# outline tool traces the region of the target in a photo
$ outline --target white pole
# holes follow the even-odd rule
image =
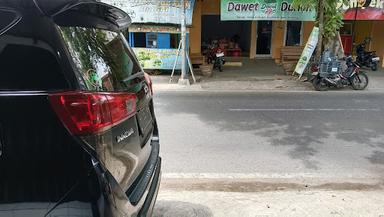
[[[176,67],[177,64],[179,59],[181,46],[181,40],[180,40],[177,52],[176,59],[174,63],[170,79],[169,83],[170,83],[172,82]]]
[[[190,85],[189,80],[187,76],[186,65],[186,22],[185,4],[185,0],[180,0],[181,2],[182,17],[181,20],[181,56],[182,60],[181,65],[181,77],[179,80],[179,84],[186,85]]]

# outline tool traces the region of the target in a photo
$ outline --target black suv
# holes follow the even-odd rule
[[[125,38],[130,22],[129,16],[118,8],[93,0],[0,0],[0,217],[38,216],[150,216],[156,199],[160,181],[159,136],[153,108],[151,79],[143,71]]]

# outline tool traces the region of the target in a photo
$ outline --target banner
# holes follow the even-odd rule
[[[181,20],[182,12],[182,6],[181,1],[177,0],[113,0],[102,0],[102,2],[112,5],[116,7],[120,8],[130,15],[133,23],[149,23],[172,24],[180,24]],[[186,25],[192,25],[192,18],[195,0],[186,0]]]
[[[302,21],[316,21],[316,13],[315,9],[300,6],[295,9],[292,4],[294,0],[221,0],[221,20],[225,21],[226,20],[279,20]]]
[[[307,66],[310,59],[317,45],[319,36],[319,29],[318,27],[314,27],[311,33],[307,43],[299,60],[297,64],[294,72],[298,74],[299,74],[300,78],[303,75],[304,71]]]
[[[344,20],[384,20],[384,1],[382,0],[350,0],[346,2],[347,4],[341,0],[339,0],[338,4],[338,8],[342,11],[344,12]]]
[[[134,51],[143,69],[155,69],[170,70],[172,69],[176,59],[177,53],[177,49],[162,49],[142,48],[132,48]],[[176,66],[176,69],[181,69],[181,59],[180,57]]]

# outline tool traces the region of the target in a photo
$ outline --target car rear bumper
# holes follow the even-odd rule
[[[143,205],[138,215],[138,217],[147,217],[152,216],[152,212],[156,201],[160,185],[161,177],[161,158],[159,158],[158,161],[155,173],[150,186],[149,189],[147,196]]]
[[[157,196],[159,190],[161,178],[161,159],[159,156],[159,142],[154,139],[151,143],[152,148],[152,152],[147,163],[142,172],[135,182],[134,181],[133,189],[128,190],[127,195],[129,198],[132,205],[136,205],[140,206],[137,216],[141,217],[152,216],[152,211],[154,207]]]

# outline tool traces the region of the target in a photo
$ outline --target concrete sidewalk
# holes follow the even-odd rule
[[[330,182],[302,182],[286,180],[274,180],[259,182],[257,180],[239,179],[227,179],[223,180],[217,179],[174,179],[164,178],[162,183],[154,213],[154,217],[263,217],[297,216],[300,217],[307,216],[316,217],[339,216],[352,217],[356,216],[367,217],[384,217],[384,191],[382,182],[348,181],[328,183]]]
[[[285,75],[276,67],[277,72],[253,73],[253,74],[246,70],[244,72],[240,72],[241,68],[231,67],[222,73],[218,73],[214,76],[210,78],[199,76],[197,76],[197,83],[193,84],[190,86],[181,86],[177,84],[178,76],[175,76],[172,83],[169,83],[170,77],[169,75],[152,76],[154,84],[155,91],[279,91],[315,91],[311,83],[307,82],[299,81],[297,77]],[[377,72],[367,71],[369,78],[369,85],[365,91],[381,92],[384,91],[384,71],[375,71]],[[348,88],[334,89],[338,91],[350,91],[353,89],[346,87]]]
[[[203,79],[200,77],[198,82],[189,86],[182,86],[175,83],[169,83],[169,76],[153,76],[154,86],[155,91],[315,91],[311,83],[309,82],[304,82],[297,80],[297,78],[290,76],[280,75],[282,76],[269,76],[247,77],[219,79]],[[369,85],[365,91],[376,92],[384,92],[384,71],[382,75],[373,75],[369,74]],[[333,89],[337,91],[352,91],[352,89],[347,87],[340,89]],[[177,77],[173,80],[177,81]]]
[[[336,216],[355,217],[384,217],[384,191],[337,191],[329,190],[279,191],[247,193],[237,192],[190,191],[172,191],[164,189],[160,191],[154,213],[154,217],[254,217],[283,217],[296,216],[301,217],[305,216],[318,217]]]
[[[313,89],[311,84],[308,82],[302,82],[291,76],[282,75],[280,76],[242,76],[236,77],[214,78],[205,78],[197,75],[197,83],[193,84],[191,81],[191,86],[182,86],[177,84],[178,77],[174,78],[172,83],[169,83],[170,76],[160,75],[162,76],[152,76],[153,80],[154,86],[155,91],[220,91],[233,91],[250,90],[287,91],[310,91]]]

